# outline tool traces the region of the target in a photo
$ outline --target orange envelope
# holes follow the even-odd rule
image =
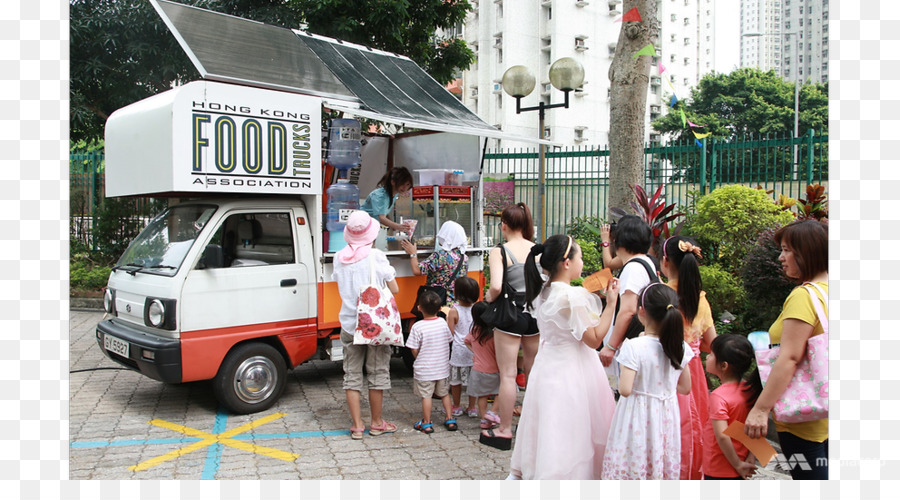
[[[585,278],[584,279],[582,285],[586,290],[592,293],[601,290],[606,290],[610,279],[612,278],[612,273],[608,268],[604,268],[599,271]]]
[[[759,461],[764,468],[771,459],[775,457],[777,452],[764,437],[752,439],[744,433],[744,423],[736,420],[725,429],[724,434],[738,441],[748,448]]]

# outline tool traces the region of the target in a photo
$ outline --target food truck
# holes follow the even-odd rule
[[[288,369],[313,358],[341,360],[338,313],[342,302],[331,276],[335,244],[325,227],[326,191],[338,174],[325,160],[323,112],[335,112],[419,129],[409,134],[362,134],[359,166],[349,171],[349,181],[358,186],[364,199],[389,167],[407,166],[418,178],[411,197],[398,199],[393,216],[417,220],[415,238],[423,258],[433,249],[438,228],[445,219],[461,223],[470,239],[468,275],[485,285],[481,257],[486,250],[482,216],[481,162],[487,138],[512,138],[483,122],[408,58],[294,30],[275,27],[164,0],[150,1],[200,72],[202,78],[116,110],[106,122],[106,196],[168,197],[170,205],[134,239],[112,270],[104,296],[106,313],[96,329],[97,344],[111,360],[166,384],[210,380],[215,397],[233,413],[254,413],[271,407],[283,392]],[[408,256],[397,246],[383,247],[398,276],[397,304],[406,319],[425,276],[412,276]],[[397,348],[397,354],[411,359],[406,348]]]

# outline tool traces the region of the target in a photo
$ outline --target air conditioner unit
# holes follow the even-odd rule
[[[502,38],[496,38],[493,45],[494,48],[502,48]]]
[[[477,98],[478,96],[478,88],[476,87],[474,87],[470,89],[470,96],[473,98]]]
[[[583,97],[589,94],[583,88],[579,88],[574,90],[574,95],[577,97]]]
[[[660,111],[660,106],[658,105],[651,105],[650,108],[651,113],[658,114]]]
[[[498,83],[494,83],[492,88],[492,92],[496,94],[497,94],[501,93],[502,89],[502,84]]]
[[[548,95],[551,93],[552,89],[552,84],[550,83],[546,83],[546,82],[541,84],[541,94],[544,95]]]
[[[649,139],[652,142],[660,142],[661,138],[661,135],[659,134],[650,134]]]
[[[609,16],[617,16],[622,14],[620,10],[611,6],[610,10],[609,11]]]
[[[657,76],[655,76],[650,78],[650,84],[653,85],[660,85],[661,83],[661,78]]]
[[[585,45],[585,41],[584,39],[576,38],[575,41],[575,50],[578,51],[583,51],[588,49],[589,48]]]
[[[576,0],[575,4],[577,8],[578,7],[583,7],[589,4],[590,3],[586,0]]]

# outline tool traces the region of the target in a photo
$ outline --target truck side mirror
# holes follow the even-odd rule
[[[198,264],[198,269],[215,268],[220,268],[224,267],[224,253],[222,247],[216,244],[208,244],[206,247]]]

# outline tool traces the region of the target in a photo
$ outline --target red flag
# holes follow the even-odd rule
[[[643,21],[636,7],[634,7],[624,14],[622,18],[622,22],[634,21],[638,22]]]

